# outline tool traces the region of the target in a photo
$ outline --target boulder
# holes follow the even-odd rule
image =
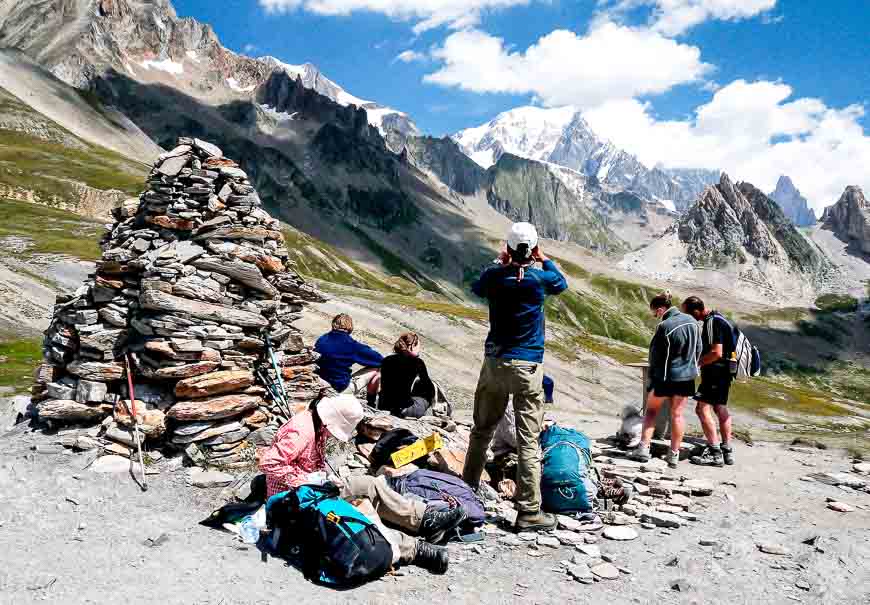
[[[214,420],[233,417],[242,414],[265,404],[264,400],[258,396],[239,394],[233,394],[189,401],[178,401],[168,412],[168,416],[179,421],[195,421]]]
[[[108,388],[106,384],[102,382],[91,381],[87,380],[79,380],[76,393],[76,399],[79,403],[102,402],[108,393]]]
[[[111,413],[112,406],[107,404],[89,405],[71,400],[47,400],[37,404],[37,413],[40,420],[48,420],[77,421],[99,420]]]
[[[124,367],[121,363],[113,362],[76,361],[71,363],[66,367],[69,373],[83,379],[107,382],[121,379],[125,375]]]
[[[177,383],[175,389],[175,395],[180,398],[198,398],[239,391],[243,390],[253,384],[254,376],[250,371],[241,370],[239,371],[218,371],[183,380]]]
[[[143,283],[143,287],[140,293],[140,303],[144,308],[159,311],[186,313],[195,318],[221,322],[242,327],[261,328],[266,327],[269,322],[260,314],[232,307],[191,300],[172,295]]]

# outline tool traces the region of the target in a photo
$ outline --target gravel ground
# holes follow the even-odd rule
[[[509,550],[488,537],[477,554],[470,545],[452,547],[452,564],[447,576],[433,576],[410,566],[399,574],[346,593],[309,585],[297,571],[272,558],[263,563],[259,552],[229,535],[196,524],[228,495],[221,489],[201,490],[186,486],[187,469],[170,470],[171,462],[159,462],[160,474],[149,477],[150,489],[143,494],[128,475],[101,475],[83,469],[89,460],[86,454],[52,453],[52,436],[22,432],[0,438],[0,598],[0,603],[104,603],[111,598],[133,603],[251,604],[294,601],[301,603],[547,603],[559,600],[574,603],[823,603],[870,603],[870,495],[799,480],[807,472],[848,470],[850,463],[840,452],[798,453],[779,445],[737,446],[738,466],[705,470],[683,463],[677,473],[713,480],[717,487],[713,496],[695,499],[699,521],[673,531],[637,529],[641,537],[631,542],[599,541],[603,553],[632,573],[586,586],[569,579],[558,562],[572,558],[572,548],[544,549],[541,557],[528,556],[526,547]],[[857,506],[854,512],[840,514],[825,507],[829,495]],[[760,553],[757,543],[784,545],[791,554],[780,556]],[[700,546],[701,539],[718,540],[718,546]],[[814,547],[802,542],[818,536]]]

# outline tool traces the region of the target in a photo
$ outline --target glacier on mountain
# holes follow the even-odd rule
[[[458,132],[452,137],[467,156],[483,167],[489,168],[505,153],[562,166],[597,179],[606,186],[632,192],[649,201],[668,200],[678,209],[685,209],[708,185],[718,181],[720,172],[703,170],[669,170],[661,167],[649,168],[632,155],[601,138],[593,131],[580,112],[571,106],[548,108],[526,106],[503,112],[485,124]]]

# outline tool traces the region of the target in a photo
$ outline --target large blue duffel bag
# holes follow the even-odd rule
[[[547,512],[565,514],[592,511],[594,499],[597,493],[596,475],[592,463],[589,438],[580,431],[570,428],[553,425],[543,431],[540,436],[540,443],[543,454],[541,490],[542,494],[542,508]]]

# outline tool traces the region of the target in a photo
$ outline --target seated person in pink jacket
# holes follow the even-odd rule
[[[363,408],[353,395],[346,394],[334,397],[315,400],[307,411],[298,413],[278,431],[271,446],[260,453],[259,467],[266,475],[268,497],[306,483],[310,474],[326,469],[325,446],[330,436],[345,442],[350,440],[358,423],[363,417]],[[447,508],[427,505],[421,501],[409,499],[390,489],[384,477],[366,476],[329,478],[340,487],[342,498],[349,501],[360,498],[369,498],[380,518],[403,531],[386,530],[385,536],[393,546],[395,564],[413,564],[439,574],[445,573],[448,566],[448,553],[446,548],[433,545],[425,540],[440,541],[445,534],[465,521],[465,511],[460,507]]]

